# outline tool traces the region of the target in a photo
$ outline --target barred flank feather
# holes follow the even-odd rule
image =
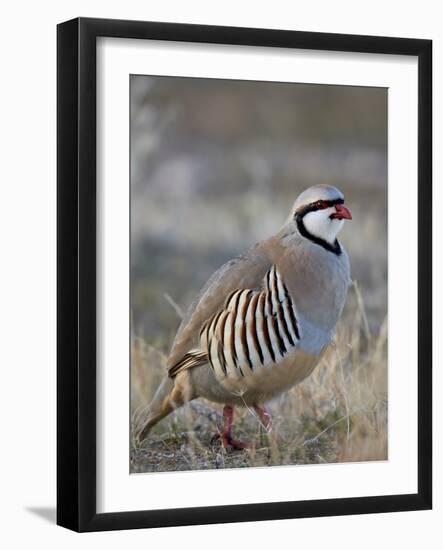
[[[250,376],[259,369],[269,367],[279,362],[297,346],[300,336],[294,304],[277,268],[273,265],[263,280],[262,290],[237,289],[228,296],[222,309],[208,319],[201,328],[199,349],[190,350],[180,361],[170,368],[169,376],[173,377],[182,370],[205,364],[209,365],[219,380]]]

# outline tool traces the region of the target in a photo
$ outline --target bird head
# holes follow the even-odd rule
[[[344,196],[337,188],[327,185],[317,185],[309,188],[299,195],[294,204],[290,219],[292,223],[296,224],[299,231],[304,237],[324,246],[340,249],[336,239],[344,224],[344,220],[352,220],[351,212],[344,205]]]

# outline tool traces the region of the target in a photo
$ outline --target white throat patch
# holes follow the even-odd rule
[[[335,207],[331,207],[325,209],[309,212],[303,216],[303,222],[307,231],[314,236],[323,240],[333,245],[344,224],[344,219],[331,219],[329,216],[335,212]]]

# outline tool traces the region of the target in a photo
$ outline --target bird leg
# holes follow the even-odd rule
[[[226,405],[223,410],[223,414],[224,424],[222,433],[215,434],[211,440],[211,443],[220,438],[222,447],[228,450],[241,450],[250,448],[250,445],[234,439],[232,438],[232,434],[233,414],[234,410],[232,406]]]
[[[272,419],[271,415],[267,409],[263,406],[256,405],[253,406],[253,407],[261,423],[267,432],[270,433],[272,430]]]

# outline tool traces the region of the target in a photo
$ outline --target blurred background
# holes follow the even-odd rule
[[[332,345],[312,375],[268,405],[273,417],[274,431],[266,435],[249,409],[236,409],[235,436],[254,445],[250,452],[227,453],[210,439],[221,426],[221,406],[199,398],[160,421],[140,446],[133,436],[130,454],[130,472],[145,472],[386,460],[388,456],[387,346],[387,89],[165,77],[131,76],[131,278],[132,322],[131,399],[132,433],[146,421],[147,407],[164,374],[170,347],[184,311],[214,270],[258,241],[278,232],[299,193],[313,184],[326,183],[342,189],[354,220],[346,225],[340,237],[350,256],[353,284]]]
[[[199,289],[215,269],[256,242],[278,232],[298,194],[310,185],[322,183],[335,185],[343,191],[354,218],[352,223],[346,224],[340,238],[350,254],[353,279],[357,279],[365,303],[370,328],[376,332],[386,315],[387,285],[387,89],[377,88],[167,77],[133,76],[131,80],[131,275],[133,329],[137,335],[164,352],[168,351],[179,322],[177,308],[186,309]]]

